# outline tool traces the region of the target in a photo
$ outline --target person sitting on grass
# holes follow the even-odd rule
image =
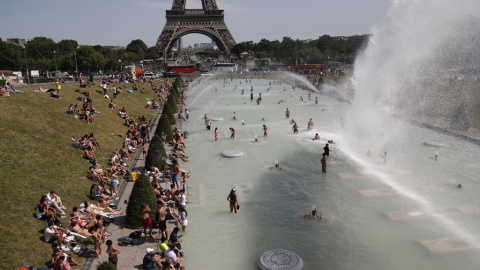
[[[0,86],[0,97],[9,97],[10,95],[5,89],[3,86]]]
[[[63,241],[63,233],[68,231],[60,227],[55,226],[53,221],[49,221],[48,224],[47,228],[45,228],[44,233],[44,238],[45,242],[50,243],[54,243],[56,240],[58,243],[58,245],[62,245]]]
[[[82,156],[83,158],[88,160],[92,165],[96,165],[97,161],[96,157],[93,150],[88,146],[85,150],[83,155]]]
[[[74,258],[64,253],[64,251],[57,247],[56,246],[53,250],[53,254],[52,254],[50,262],[52,266],[55,265],[58,260],[62,257],[63,257],[62,260],[65,261],[70,264],[77,266],[81,266],[82,264],[77,263],[74,259]]]
[[[119,151],[120,154],[122,159],[129,159],[130,157],[128,149],[126,145],[125,146],[125,143]]]
[[[63,205],[61,199],[55,192],[56,191],[50,191],[50,193],[46,195],[46,201],[48,205],[48,206],[53,207],[57,210],[63,215],[65,215],[65,212],[62,210],[67,208],[64,206]]]
[[[92,184],[90,191],[90,199],[98,201],[102,200],[100,199],[108,200],[109,198],[107,195],[100,191],[99,186],[96,184]]]
[[[100,164],[95,164],[97,165],[93,166],[89,169],[88,178],[94,180],[96,180],[100,182],[103,181],[108,181],[108,177],[106,171],[104,171],[101,167],[100,169]]]
[[[100,147],[100,146],[93,133],[90,133],[87,139],[97,148]]]
[[[109,104],[108,107],[112,109],[116,109],[116,105],[113,101],[113,99],[112,99]]]
[[[47,203],[47,195],[42,195],[40,200],[37,204],[37,205],[35,209],[35,214],[38,219],[46,220],[48,215],[53,216],[55,219],[56,215],[56,210],[54,207],[50,207]]]

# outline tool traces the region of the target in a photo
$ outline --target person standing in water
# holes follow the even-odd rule
[[[216,126],[215,131],[215,141],[219,140],[218,139],[218,137],[219,131],[218,133],[218,129]]]
[[[387,164],[388,156],[387,152],[385,151],[383,155],[382,154],[382,158],[384,159],[384,164]]]
[[[318,97],[315,97],[315,104],[318,104]]]
[[[294,124],[292,128],[295,135],[296,134],[298,133],[298,126],[296,122],[294,122]]]
[[[231,138],[234,139],[235,139],[235,132],[234,128],[232,128],[230,127],[231,134]]]
[[[268,133],[267,135],[267,130],[268,130],[266,126],[267,125],[263,125],[263,127],[264,135],[262,136],[267,137]]]
[[[329,157],[329,153],[330,149],[329,148],[329,144],[327,143],[323,149],[324,150],[324,154],[328,157],[327,158]]]
[[[290,115],[290,112],[288,108],[287,108],[285,113],[286,119],[289,119]]]
[[[323,152],[321,161],[322,169],[322,173],[326,173],[327,161],[327,156],[325,152],[324,154]]]
[[[309,130],[309,131],[313,129],[314,124],[312,120],[312,119],[311,117],[307,125],[307,130]]]
[[[238,210],[238,204],[236,195],[235,188],[233,188],[227,198],[227,199],[230,203],[230,209],[231,213],[233,210],[236,214]]]

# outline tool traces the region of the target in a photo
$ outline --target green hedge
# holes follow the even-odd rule
[[[173,90],[171,91],[173,92],[171,92],[167,101],[166,104],[169,104],[171,109],[172,109],[172,113],[175,113],[179,110],[178,109],[177,103],[178,104],[176,100],[176,97]]]
[[[107,261],[106,261],[99,263],[96,268],[98,270],[116,270],[116,266],[114,264]]]
[[[131,227],[138,228],[142,226],[141,217],[138,217],[137,211],[139,207],[143,204],[147,204],[151,210],[150,214],[153,220],[155,218],[156,208],[156,199],[155,194],[153,188],[150,183],[149,178],[145,174],[141,174],[136,181],[131,192],[126,211],[126,226]]]
[[[174,110],[173,109],[171,103],[167,102],[164,106],[163,108],[162,115],[166,115],[171,126],[176,124],[176,120],[173,113]]]
[[[151,166],[158,167],[156,168],[162,169],[166,164],[166,163],[165,159],[168,157],[165,150],[163,143],[161,139],[158,135],[154,135],[150,144],[149,147],[147,157],[146,155],[145,166],[146,170],[150,170]]]
[[[156,131],[155,132],[156,135],[161,136],[163,131],[163,133],[165,133],[167,138],[166,139],[167,142],[172,141],[173,137],[173,133],[172,128],[167,116],[164,114],[163,113],[159,120]]]

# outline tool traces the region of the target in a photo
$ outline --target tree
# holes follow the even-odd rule
[[[149,171],[152,166],[162,169],[165,166],[167,157],[168,157],[165,150],[163,143],[159,135],[154,135],[151,142],[149,146],[148,153],[145,160],[145,169]]]
[[[22,70],[22,64],[24,67],[24,57],[23,48],[17,45],[1,41],[0,42],[0,69],[13,70],[11,71],[18,70]]]
[[[150,214],[154,216],[156,212],[156,199],[154,190],[150,183],[149,178],[145,174],[141,174],[135,182],[130,195],[128,205],[126,211],[126,215],[125,219],[127,226],[137,228],[142,225],[142,219],[138,215],[137,211],[139,207],[143,204],[147,204],[151,210]]]
[[[145,58],[146,59],[152,59],[154,60],[160,58],[160,56],[158,52],[158,48],[154,46],[149,48],[148,49],[146,53]]]
[[[162,115],[165,114],[169,121],[170,125],[174,125],[176,124],[176,120],[173,113],[172,104],[167,101],[164,106],[163,108]],[[169,99],[170,101],[170,98]]]
[[[160,135],[161,137],[162,133],[166,134],[166,140],[167,142],[172,141],[173,137],[173,133],[170,122],[169,123],[168,117],[164,114],[162,114],[159,120],[157,128],[155,132],[159,137]]]
[[[41,58],[48,58],[52,59],[56,56],[55,55],[54,51],[57,51],[57,45],[52,39],[44,37],[36,37],[26,43],[27,53],[29,57],[38,59]]]
[[[79,70],[86,72],[97,71],[103,69],[105,65],[105,61],[100,53],[96,52],[91,46],[82,45],[84,46],[80,46],[77,50],[77,62]]]
[[[120,58],[125,65],[128,64],[129,64],[134,62],[136,58],[136,54],[132,52],[126,52],[122,54]]]
[[[75,51],[78,46],[78,42],[74,40],[62,40],[57,43],[58,53],[60,53],[60,55],[66,55],[75,52]]]

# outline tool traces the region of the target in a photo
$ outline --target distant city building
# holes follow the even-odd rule
[[[25,45],[26,41],[25,39],[17,38],[7,38],[6,42],[9,43],[15,44],[18,45],[23,45],[21,46]]]

